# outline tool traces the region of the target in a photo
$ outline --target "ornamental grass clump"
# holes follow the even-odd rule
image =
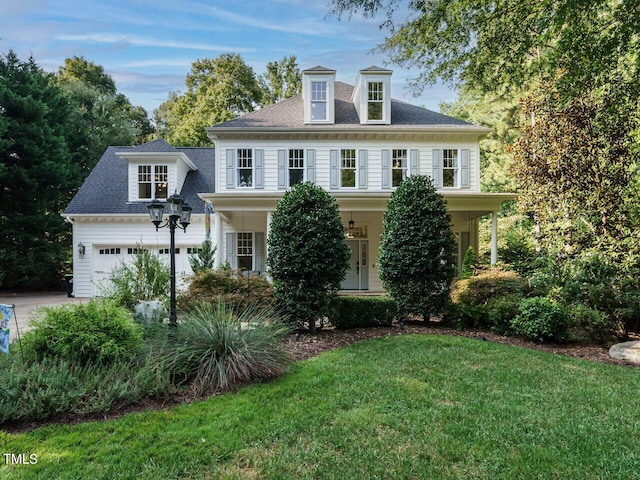
[[[192,383],[196,392],[200,394],[255,379],[265,379],[279,376],[287,370],[290,359],[280,339],[290,331],[278,318],[272,309],[253,307],[238,311],[222,302],[213,305],[204,303],[192,309],[184,320],[180,321],[177,328],[166,327],[161,335],[157,335],[151,346],[150,360],[156,367],[170,372],[175,383]]]

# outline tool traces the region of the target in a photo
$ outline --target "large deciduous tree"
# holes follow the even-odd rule
[[[69,120],[72,112],[67,96],[55,83],[52,75],[44,73],[32,58],[25,62],[19,60],[13,51],[0,58],[0,277],[3,287],[10,288],[26,287],[41,288],[48,286],[58,278],[64,261],[68,259],[69,251],[68,235],[69,229],[60,215],[78,185],[80,176],[67,145]]]
[[[266,73],[260,76],[259,82],[263,92],[261,104],[264,106],[276,103],[284,99],[292,97],[301,93],[302,87],[301,73],[296,60],[296,56],[288,56],[276,62],[268,62],[266,68]]]
[[[637,168],[640,157],[635,136],[640,124],[637,109],[637,99],[628,105],[629,96],[622,85],[590,90],[586,89],[584,95],[565,100],[555,87],[545,85],[528,96],[523,103],[523,110],[530,122],[523,130],[523,136],[516,141],[511,150],[514,158],[514,172],[520,190],[520,208],[538,223],[540,231],[539,240],[544,248],[570,255],[577,253],[582,249],[596,246],[628,249],[624,242],[635,222],[633,213],[638,198],[636,194]]]
[[[326,316],[331,300],[337,292],[349,266],[350,251],[344,240],[345,236],[337,205],[333,197],[320,187],[310,182],[297,185],[283,195],[272,217],[270,233],[268,239],[268,255],[267,260],[268,272],[273,280],[274,290],[279,306],[286,315],[292,325],[305,327],[314,332],[317,320]]]
[[[630,72],[629,81],[637,82],[638,61],[638,34],[640,30],[640,3],[634,0],[541,0],[533,1],[511,0],[438,0],[428,1],[412,0],[404,2],[399,0],[332,0],[332,13],[341,16],[363,15],[372,19],[381,13],[387,15],[384,24],[391,33],[381,46],[393,62],[404,66],[417,67],[421,72],[415,82],[420,85],[442,79],[491,91],[502,85],[517,89],[539,77],[553,77],[559,69],[566,73],[562,78],[563,91],[580,90],[583,84],[599,85],[607,82],[612,72],[622,69]]]
[[[165,140],[174,145],[191,146],[205,146],[211,144],[204,128],[223,122],[252,111],[260,104],[262,93],[253,69],[237,54],[223,54],[214,59],[204,59],[195,61],[186,79],[187,91],[182,95],[173,95],[155,111],[154,117],[161,128]]]
[[[383,219],[383,228],[378,261],[380,278],[385,289],[397,303],[400,317],[412,314],[423,316],[425,321],[429,321],[431,316],[442,312],[448,301],[450,285],[457,271],[453,255],[455,243],[444,198],[438,193],[429,177],[414,174],[403,181],[390,198]]]
[[[69,119],[71,134],[68,139],[69,147],[74,156],[74,160],[81,168],[81,173],[84,178],[95,165],[106,148],[110,145],[129,145],[141,143],[149,139],[154,130],[147,116],[147,112],[141,107],[132,105],[126,96],[117,92],[115,83],[102,67],[81,57],[66,58],[64,65],[59,68],[56,78],[59,86],[64,90],[74,109]]]

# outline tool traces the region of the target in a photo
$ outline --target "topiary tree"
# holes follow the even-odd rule
[[[425,321],[429,320],[431,315],[441,313],[448,302],[450,285],[455,275],[456,268],[453,255],[455,243],[444,199],[436,190],[430,178],[425,176],[413,175],[402,182],[390,198],[383,219],[383,230],[378,261],[380,277],[384,288],[397,301],[399,318],[412,314],[422,315]]]
[[[291,323],[299,327],[307,326],[310,331],[315,332],[316,320],[327,315],[329,306],[347,272],[350,255],[349,249],[344,241],[345,235],[335,199],[324,190],[310,182],[295,185],[290,191],[285,193],[272,216],[271,227],[268,239],[268,252],[267,263],[268,273],[273,280],[274,292],[278,305]]]

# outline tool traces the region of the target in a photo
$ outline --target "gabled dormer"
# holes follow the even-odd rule
[[[359,71],[353,91],[352,101],[358,113],[361,124],[391,124],[391,79],[392,71],[374,66]]]
[[[128,202],[147,202],[153,199],[165,200],[174,192],[181,193],[188,171],[198,169],[185,153],[181,152],[163,140],[156,140],[130,150],[115,153],[117,156],[128,162]]]
[[[335,124],[335,79],[336,71],[319,66],[302,71],[302,76],[303,82],[302,91],[304,106],[304,124]]]

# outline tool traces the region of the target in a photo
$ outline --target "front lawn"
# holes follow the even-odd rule
[[[17,435],[0,433],[0,478],[53,479],[261,478],[320,479],[436,479],[484,478],[489,479],[634,479],[640,471],[640,412],[637,406],[640,370],[602,364],[466,338],[431,335],[387,336],[341,349],[295,364],[291,372],[276,380],[190,405],[126,416],[118,420],[67,426],[52,426]]]

